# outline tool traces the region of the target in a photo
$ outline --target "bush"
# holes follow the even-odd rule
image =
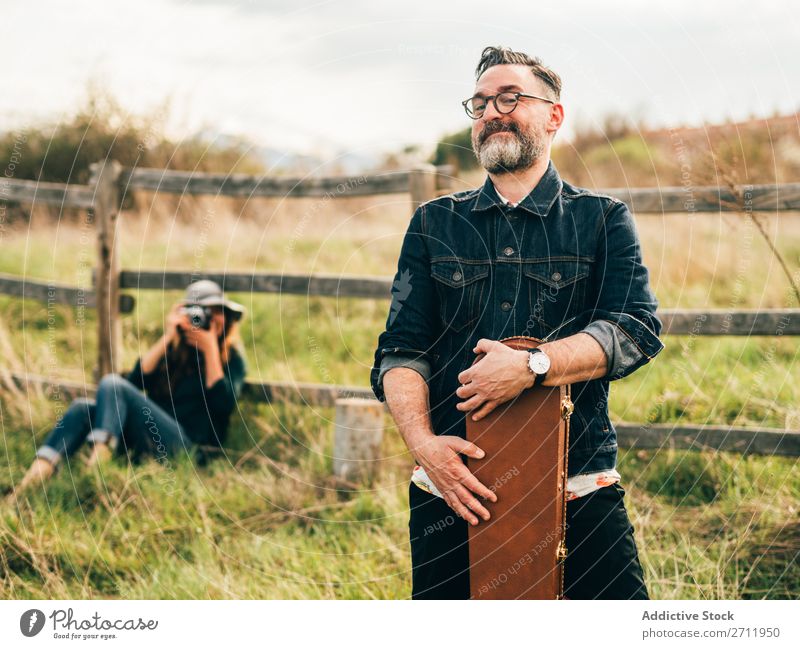
[[[176,142],[163,135],[163,120],[168,111],[167,107],[143,117],[134,117],[128,114],[111,95],[104,91],[90,86],[85,103],[73,115],[55,123],[42,123],[24,131],[13,131],[0,135],[0,150],[3,160],[14,160],[14,178],[76,184],[84,184],[89,180],[89,164],[108,158],[117,160],[124,166],[152,167],[179,170],[229,172],[264,173],[263,164],[248,154],[245,141],[228,141],[220,146],[197,137]]]

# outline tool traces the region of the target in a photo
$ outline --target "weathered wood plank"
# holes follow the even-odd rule
[[[362,176],[310,178],[289,178],[173,171],[147,168],[123,169],[119,185],[127,190],[140,189],[168,193],[207,194],[246,197],[355,196],[409,192],[413,171],[390,172]],[[729,188],[704,187],[619,188],[601,189],[597,191],[625,201],[635,213],[697,213],[742,210]],[[94,201],[93,188],[86,186],[1,178],[0,183],[0,201],[28,203],[36,202],[78,208],[91,208]],[[746,209],[773,212],[800,211],[800,183],[746,186],[742,191]],[[437,194],[452,190],[451,169],[447,166],[437,167],[436,182]]]
[[[392,277],[373,276],[321,275],[211,272],[200,275],[191,271],[147,271],[123,270],[120,274],[120,288],[128,289],[181,290],[197,279],[207,278],[219,283],[226,291],[244,293],[273,293],[322,296],[347,298],[391,299]],[[717,309],[659,309],[657,313],[663,324],[662,334],[677,335],[734,335],[751,336],[800,335],[800,309],[735,310]]]
[[[247,381],[242,394],[257,402],[292,402],[321,407],[334,407],[337,399],[344,398],[354,398],[375,399],[372,389],[353,386],[300,382],[278,382],[274,381],[264,382]]]
[[[353,386],[300,382],[290,382],[270,381],[266,382],[246,381],[243,390],[243,396],[256,402],[276,403],[283,402],[291,402],[320,407],[334,407],[338,398],[354,398],[375,399],[372,389]],[[46,390],[58,389],[61,393],[93,397],[96,392],[96,384],[51,379],[40,375],[31,374],[9,373],[8,375],[20,389],[27,385],[37,385]],[[131,369],[127,369],[120,373],[127,375]]]
[[[643,424],[627,423],[614,423],[619,446],[626,448],[661,450],[670,448],[679,449],[725,451],[769,456],[776,455],[791,457],[800,457],[800,431],[771,428],[748,428],[714,425],[670,424]],[[338,398],[352,398],[375,399],[371,389],[362,387],[312,383],[246,381],[242,397],[258,402],[289,402],[318,407],[334,407]],[[8,373],[9,378],[22,390],[27,385],[37,385],[48,391],[57,391],[61,394],[93,397],[96,391],[95,384],[54,380],[31,374]]]
[[[67,305],[74,307],[96,308],[96,296],[93,289],[85,289],[61,283],[25,278],[0,273],[0,294],[8,295],[21,298]],[[119,294],[120,313],[131,313],[135,307],[135,300],[133,296],[125,294]]]
[[[57,394],[59,399],[64,398],[70,400],[80,397],[93,398],[96,394],[96,384],[76,381],[68,381],[61,379],[53,379],[39,375],[8,372],[4,377],[0,377],[0,390],[3,385],[3,378],[7,377],[20,390],[35,388],[41,389],[45,395],[52,399]]]
[[[405,170],[354,176],[308,177],[274,177],[239,174],[223,174],[177,171],[147,168],[123,169],[120,179],[120,187],[124,190],[146,190],[158,192],[195,195],[202,194],[242,197],[338,197],[372,195],[395,193],[406,193],[410,191],[412,171]],[[432,168],[437,172],[435,178],[436,188],[443,192],[451,191],[453,169],[450,164]]]
[[[413,170],[350,177],[290,178],[255,176],[240,174],[215,174],[140,168],[123,170],[120,184],[128,189],[141,189],[169,193],[204,194],[236,196],[270,196],[287,197],[310,196],[348,196],[411,192],[416,203],[422,195],[433,195],[428,179]],[[610,195],[625,202],[637,213],[697,213],[727,211],[737,211],[741,209],[729,188],[708,186],[690,187],[622,188],[599,189],[599,193]],[[744,208],[754,211],[800,211],[800,182],[777,185],[752,185],[743,187]],[[436,168],[435,193],[452,190],[452,170],[448,165]],[[423,181],[429,185],[418,185]]]
[[[120,180],[120,186],[125,190],[147,190],[162,193],[221,195],[239,197],[338,197],[409,192],[409,171],[403,171],[359,176],[288,178],[239,174],[222,174],[176,171],[145,168],[125,169]]]
[[[692,213],[741,211],[736,200],[729,188],[705,187],[619,188],[606,189],[598,191],[619,199],[626,203],[634,213]],[[745,208],[755,212],[795,211],[800,210],[800,182],[776,185],[752,185],[743,187],[743,200]]]
[[[74,208],[80,208],[87,209],[92,207],[94,198],[93,189],[87,186],[13,179],[0,177],[0,201],[23,203],[42,203]]]
[[[671,448],[680,449],[729,451],[747,454],[793,456],[800,456],[800,431],[793,431],[770,428],[738,428],[729,426],[678,424],[615,424],[618,442],[621,447],[661,450]]]
[[[293,274],[213,272],[198,274],[191,271],[146,271],[124,270],[120,274],[120,288],[131,288],[165,290],[183,290],[193,281],[201,279],[210,279],[218,283],[225,291],[244,293],[272,293],[367,298],[379,299],[391,297],[392,278],[337,275],[311,275]]]
[[[656,312],[663,325],[662,334],[677,335],[724,335],[761,336],[800,335],[800,309],[768,309],[764,310],[750,309],[729,310],[725,309],[660,309]]]

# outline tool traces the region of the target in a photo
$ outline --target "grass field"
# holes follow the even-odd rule
[[[233,416],[228,455],[200,468],[184,463],[113,463],[100,474],[85,469],[79,456],[63,467],[46,489],[32,492],[19,509],[0,504],[0,598],[405,598],[410,590],[406,492],[411,461],[388,418],[381,474],[374,485],[352,492],[330,479],[333,410],[243,403]],[[795,458],[743,457],[735,454],[621,449],[619,467],[652,598],[797,598],[800,594],[800,476]],[[345,200],[335,203],[301,199],[287,203],[263,200],[244,205],[229,199],[152,200],[144,194],[120,223],[122,268],[302,272],[391,275],[410,213],[406,196]],[[610,407],[614,421],[690,422],[800,428],[798,341],[790,338],[665,338],[666,349],[650,364],[612,387]],[[787,284],[753,226],[738,216],[676,216],[638,218],[646,264],[662,307],[795,308]],[[375,343],[387,317],[388,301],[233,295],[249,308],[242,331],[251,379],[313,381],[366,386]],[[96,338],[94,313],[0,296],[2,369],[89,381],[95,358]],[[0,272],[88,285],[95,251],[92,227],[78,220],[53,224],[38,214],[34,229],[6,232]],[[0,376],[0,420],[3,436],[0,489],[17,480],[66,403],[15,390]],[[138,308],[123,319],[125,368],[162,333],[164,312],[180,293],[134,292]],[[794,272],[800,270],[800,222],[796,214],[763,219]]]

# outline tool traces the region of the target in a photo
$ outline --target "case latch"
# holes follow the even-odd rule
[[[556,552],[556,557],[559,562],[565,561],[567,554],[567,550],[563,540],[559,542]]]

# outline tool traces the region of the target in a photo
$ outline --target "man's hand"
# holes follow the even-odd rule
[[[480,339],[473,351],[477,354],[482,352],[486,355],[479,361],[458,375],[458,380],[462,385],[456,391],[456,395],[467,400],[456,405],[459,410],[470,411],[481,408],[471,416],[476,422],[491,412],[499,405],[518,396],[523,390],[532,386],[535,377],[528,367],[528,352],[523,350],[515,350],[502,342],[485,339]]]
[[[418,462],[425,470],[428,476],[442,494],[447,503],[458,515],[466,520],[472,525],[477,525],[479,521],[475,514],[488,521],[489,513],[476,497],[476,495],[495,503],[497,499],[496,494],[484,485],[472,474],[459,457],[460,453],[476,459],[484,458],[484,452],[475,445],[458,436],[442,436],[430,436],[425,442],[411,450]]]

